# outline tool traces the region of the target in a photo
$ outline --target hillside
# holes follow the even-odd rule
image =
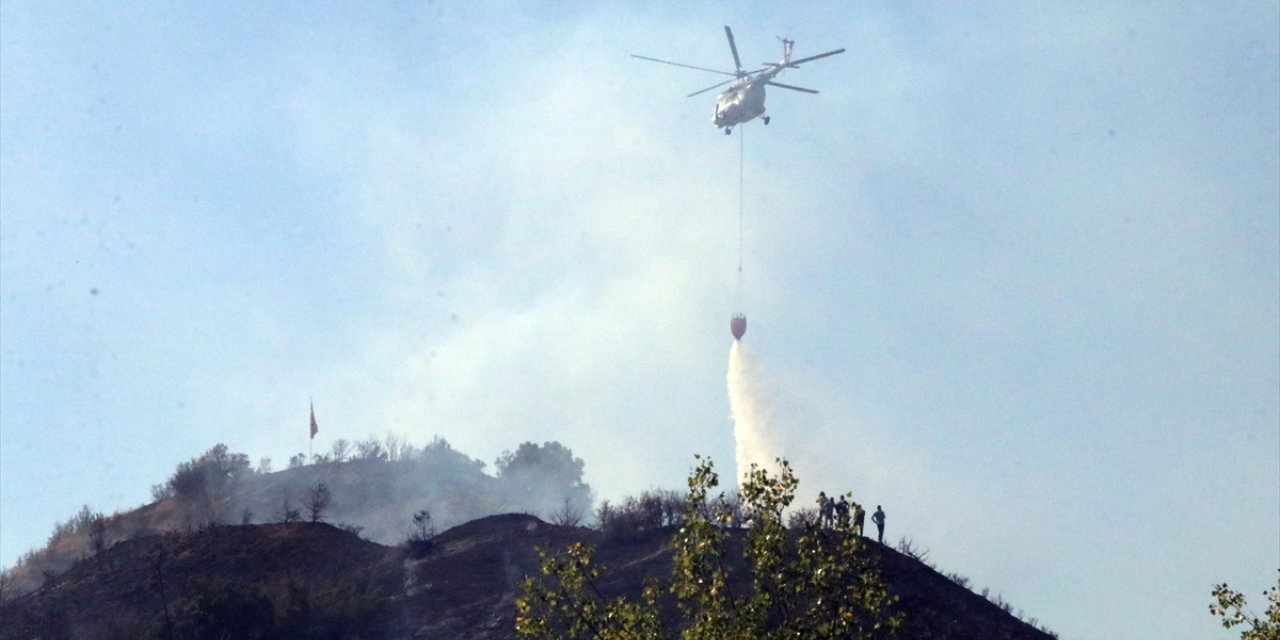
[[[539,574],[537,547],[556,551],[576,540],[598,545],[597,562],[605,568],[599,586],[604,596],[637,592],[645,578],[670,579],[671,529],[652,531],[619,543],[594,530],[553,525],[527,515],[497,515],[469,522],[439,534],[424,557],[414,558],[405,548],[380,545],[330,525],[305,523],[212,526],[197,531],[146,536],[116,544],[99,555],[81,561],[37,590],[0,605],[0,638],[166,638],[170,627],[174,637],[301,638],[358,638],[370,640],[410,638],[513,639],[514,603],[524,577]],[[873,543],[869,545],[908,619],[900,638],[1045,639],[1051,637],[1022,622],[911,557]]]
[[[568,521],[590,512],[593,497],[590,486],[582,480],[584,463],[558,442],[524,443],[498,460],[494,474],[485,473],[485,463],[462,454],[440,438],[419,449],[390,438],[385,442],[372,439],[350,445],[340,440],[333,452],[315,456],[311,464],[303,464],[299,454],[288,469],[271,472],[268,461],[252,470],[247,456],[218,445],[178,467],[168,481],[153,488],[155,501],[139,508],[110,515],[94,513],[88,507],[55,528],[45,548],[30,552],[4,575],[4,597],[29,592],[101,548],[142,536],[193,531],[210,525],[268,523],[313,519],[306,502],[313,491],[323,485],[331,498],[319,518],[352,530],[373,541],[392,546],[404,541],[413,527],[413,515],[425,510],[430,516],[429,526],[440,531],[484,516],[509,512],[531,513],[550,520]]]

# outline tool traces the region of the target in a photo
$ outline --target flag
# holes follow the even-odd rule
[[[315,416],[313,402],[311,406],[310,417],[310,438],[314,440],[314,438],[318,432],[318,427]]]

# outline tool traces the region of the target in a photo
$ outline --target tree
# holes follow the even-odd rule
[[[685,496],[673,491],[665,490],[644,491],[639,497],[630,496],[618,504],[610,504],[607,500],[602,502],[596,513],[596,527],[611,540],[624,541],[642,538],[649,532],[660,528],[678,525],[684,523]],[[724,501],[726,505],[734,501],[726,497]],[[553,520],[557,525],[562,523]]]
[[[100,554],[106,549],[107,529],[107,525],[106,518],[100,513],[95,513],[92,518],[89,525],[89,532],[90,538],[95,554]]]
[[[152,485],[151,494],[153,502],[159,502],[174,497],[174,491],[168,482]]]
[[[199,456],[190,460],[179,464],[167,484],[167,491],[158,492],[153,488],[153,498],[158,494],[168,493],[184,500],[191,501],[215,496],[234,485],[245,475],[251,472],[251,465],[247,455],[239,453],[232,453],[225,444],[219,443]]]
[[[248,455],[230,452],[226,445],[219,443],[199,456],[179,464],[163,489],[152,488],[153,499],[159,500],[171,497],[178,501],[183,513],[188,520],[194,517],[201,522],[214,523],[221,519],[226,497],[233,491],[241,478],[253,472]]]
[[[576,457],[570,449],[559,443],[553,441],[539,445],[529,442],[522,443],[515,452],[506,451],[495,462],[497,476],[502,485],[509,507],[547,516],[562,508],[565,500],[569,501],[573,508],[587,513],[591,506],[591,489],[583,480],[584,461]]]
[[[331,451],[332,451],[332,458],[334,462],[344,462],[350,454],[352,450],[351,444],[348,440],[340,438],[333,443]]]
[[[1209,605],[1210,613],[1219,617],[1224,628],[1230,628],[1243,624],[1247,625],[1241,636],[1241,640],[1280,640],[1280,576],[1275,587],[1264,592],[1269,604],[1264,614],[1264,618],[1246,610],[1247,604],[1245,596],[1240,592],[1233,590],[1225,583],[1214,585],[1212,593],[1215,601]]]
[[[301,511],[293,507],[289,498],[285,497],[282,504],[282,509],[280,515],[280,522],[289,523],[299,522],[301,519]]]
[[[433,546],[433,541],[436,533],[428,510],[423,509],[413,514],[413,526],[406,543],[407,547],[415,557],[421,557],[429,553]]]
[[[324,513],[330,505],[332,497],[326,482],[319,482],[317,485],[309,490],[303,500],[304,505],[308,510],[310,517],[310,523],[323,522]]]
[[[387,460],[387,452],[380,441],[375,436],[359,442],[355,446],[356,451],[354,457],[355,459],[364,459]]]
[[[559,526],[575,527],[581,523],[584,514],[582,509],[572,504],[567,496],[561,508],[551,514],[551,522]]]
[[[653,581],[646,585],[637,601],[603,596],[595,582],[605,569],[595,566],[592,547],[578,543],[559,554],[543,554],[543,578],[528,578],[517,604],[516,632],[527,639],[586,638],[639,640],[682,637],[691,640],[726,640],[744,638],[881,638],[891,636],[903,619],[891,611],[897,598],[890,594],[860,536],[855,535],[847,518],[826,529],[813,524],[789,533],[783,515],[799,484],[786,461],[780,459],[777,477],[753,465],[741,492],[741,504],[736,506],[722,493],[713,499],[709,494],[720,482],[709,459],[699,463],[689,477],[683,522],[673,539],[673,566],[670,584],[665,590]],[[665,593],[675,598],[681,619],[669,629],[663,625],[660,602]],[[735,507],[750,515],[745,532],[733,529]]]
[[[7,591],[14,581],[14,567],[0,569],[0,608],[8,601],[6,599]],[[0,618],[1,623],[3,618]]]
[[[414,457],[416,450],[412,444],[402,437],[392,433],[388,433],[384,439],[385,445],[384,447],[389,461],[401,461],[410,460]]]
[[[579,458],[574,457],[572,451],[558,442],[553,441],[540,445],[530,442],[526,442],[520,445],[515,452],[505,451],[495,462],[498,477],[510,477],[532,472],[558,476],[564,483],[571,484],[580,482],[585,463]]]

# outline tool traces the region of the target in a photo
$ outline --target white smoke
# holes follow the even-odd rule
[[[820,488],[832,495],[853,489],[859,497],[892,473],[878,455],[880,447],[853,426],[862,422],[851,408],[833,401],[833,396],[810,382],[767,369],[742,341],[734,341],[730,351],[727,380],[732,418],[734,423],[735,455],[739,485],[753,463],[775,475],[779,470],[775,459],[786,458],[800,482],[800,506],[807,506]]]
[[[735,455],[739,485],[753,463],[775,474],[778,470],[774,459],[787,456],[783,448],[785,427],[778,419],[777,395],[768,388],[761,366],[749,353],[741,341],[735,339],[730,350],[727,380],[732,419],[734,423]]]

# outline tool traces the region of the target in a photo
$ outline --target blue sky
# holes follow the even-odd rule
[[[314,396],[322,430],[316,445],[395,432],[423,444],[436,434],[485,461],[525,441],[559,440],[586,460],[587,479],[603,498],[680,485],[697,452],[732,474],[733,446],[725,379],[736,285],[739,137],[745,135],[744,290],[748,344],[787,427],[779,435],[800,474],[802,497],[846,489],[889,512],[889,538],[910,537],[943,569],[963,573],[1067,637],[1230,638],[1206,612],[1210,585],[1226,580],[1258,600],[1280,562],[1280,7],[1276,2],[1063,5],[1055,3],[649,3],[545,6],[496,3],[101,4],[7,1],[0,9],[0,563],[9,564],[85,503],[104,512],[141,505],[175,465],[218,442],[280,465],[306,446],[307,401]],[[799,57],[844,46],[847,53],[786,72],[780,81],[822,90],[818,96],[772,90],[770,126],[753,121],[726,138],[710,124],[713,95],[683,98],[715,77],[629,58],[631,52],[717,68],[731,65],[722,25],[732,25],[745,65],[780,57],[776,35],[790,35]]]

